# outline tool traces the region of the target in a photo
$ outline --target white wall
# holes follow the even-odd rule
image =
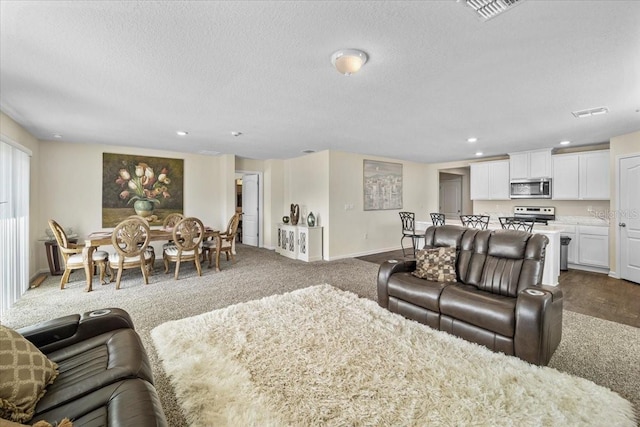
[[[268,160],[264,162],[264,204],[263,208],[264,214],[264,238],[263,243],[265,248],[275,249],[277,242],[277,223],[281,222],[282,217],[288,214],[288,210],[284,209],[284,160]]]
[[[398,211],[415,211],[417,219],[428,219],[429,205],[424,189],[425,185],[427,165],[418,163],[351,153],[330,151],[330,216],[331,230],[329,246],[329,259],[334,259],[365,255],[400,248],[401,227]],[[403,164],[403,209],[364,211],[363,192],[363,162],[365,158],[371,160],[387,161]]]
[[[199,217],[205,225],[223,229],[235,209],[235,184],[234,179],[235,161],[234,156],[207,156],[127,147],[92,144],[77,144],[55,141],[42,141],[40,145],[40,161],[32,166],[38,169],[41,175],[39,209],[31,209],[37,219],[36,236],[44,236],[49,217],[55,219],[65,227],[72,227],[81,236],[102,229],[102,164],[104,152],[178,158],[184,159],[184,215]],[[36,269],[44,271],[48,270],[44,249],[44,245],[37,245],[37,258]]]
[[[323,226],[323,259],[329,259],[329,243],[331,234],[329,218],[329,205],[330,201],[329,186],[329,150],[315,153],[308,154],[298,158],[284,160],[284,185],[282,215],[289,215],[291,203],[298,204],[300,209],[299,224],[306,224],[306,216],[312,211],[316,219],[316,226]]]

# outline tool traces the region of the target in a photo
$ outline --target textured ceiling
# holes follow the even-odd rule
[[[183,152],[220,152],[258,159],[299,157],[303,150],[337,150],[426,162],[472,159],[477,150],[488,156],[534,148],[553,147],[566,138],[579,145],[608,141],[611,137],[640,130],[640,37],[640,1],[528,1],[485,23],[460,2],[378,1],[226,1],[222,2],[188,1],[1,1],[0,78],[0,108],[39,139],[50,140],[59,133],[64,141],[144,147]],[[359,73],[347,78],[331,68],[330,55],[340,48],[358,48],[367,52],[370,59]],[[607,105],[610,114],[581,119],[573,118],[572,111]],[[475,145],[465,142],[470,135],[479,138]],[[188,130],[189,136],[177,137],[176,130]]]

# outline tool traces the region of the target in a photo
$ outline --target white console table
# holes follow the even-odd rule
[[[297,259],[308,262],[323,260],[323,232],[322,227],[310,227],[302,225],[294,225],[278,223],[278,234],[276,252],[282,255],[293,259]]]

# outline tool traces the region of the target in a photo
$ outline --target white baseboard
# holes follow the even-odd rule
[[[619,274],[618,273],[614,271],[610,271],[608,275],[610,275],[608,276],[616,279],[620,279],[621,278]]]
[[[575,269],[579,270],[592,272],[605,274],[609,275],[610,274],[610,270],[606,268],[593,267],[589,266],[582,265],[576,264],[568,264],[568,268],[571,269]]]
[[[393,251],[403,249],[399,246],[395,246],[395,247],[375,249],[356,253],[346,254],[330,257],[327,261],[332,261],[341,259],[361,257],[362,256],[372,255],[380,253],[385,252]]]

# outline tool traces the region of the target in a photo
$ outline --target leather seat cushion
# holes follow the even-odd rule
[[[117,329],[80,342],[48,354],[47,357],[59,365],[59,375],[53,383],[47,387],[47,391],[36,407],[37,414],[51,409],[63,403],[68,402],[107,385],[128,378],[141,378],[153,384],[152,372],[149,360],[138,334],[132,329]]]
[[[440,313],[507,337],[513,337],[515,329],[515,314],[516,298],[498,295],[479,290],[475,286],[456,283],[445,288],[440,298]]]
[[[41,420],[47,421],[53,425],[58,421],[66,417],[72,420],[74,426],[92,427],[113,426],[162,427],[167,425],[159,399],[155,390],[152,385],[142,379],[128,379],[107,385],[51,410],[38,414],[32,419],[31,423]]]
[[[388,295],[400,299],[418,306],[435,312],[439,312],[439,300],[442,290],[451,283],[446,283],[429,281],[415,277],[410,272],[402,272],[391,275],[388,282]]]

